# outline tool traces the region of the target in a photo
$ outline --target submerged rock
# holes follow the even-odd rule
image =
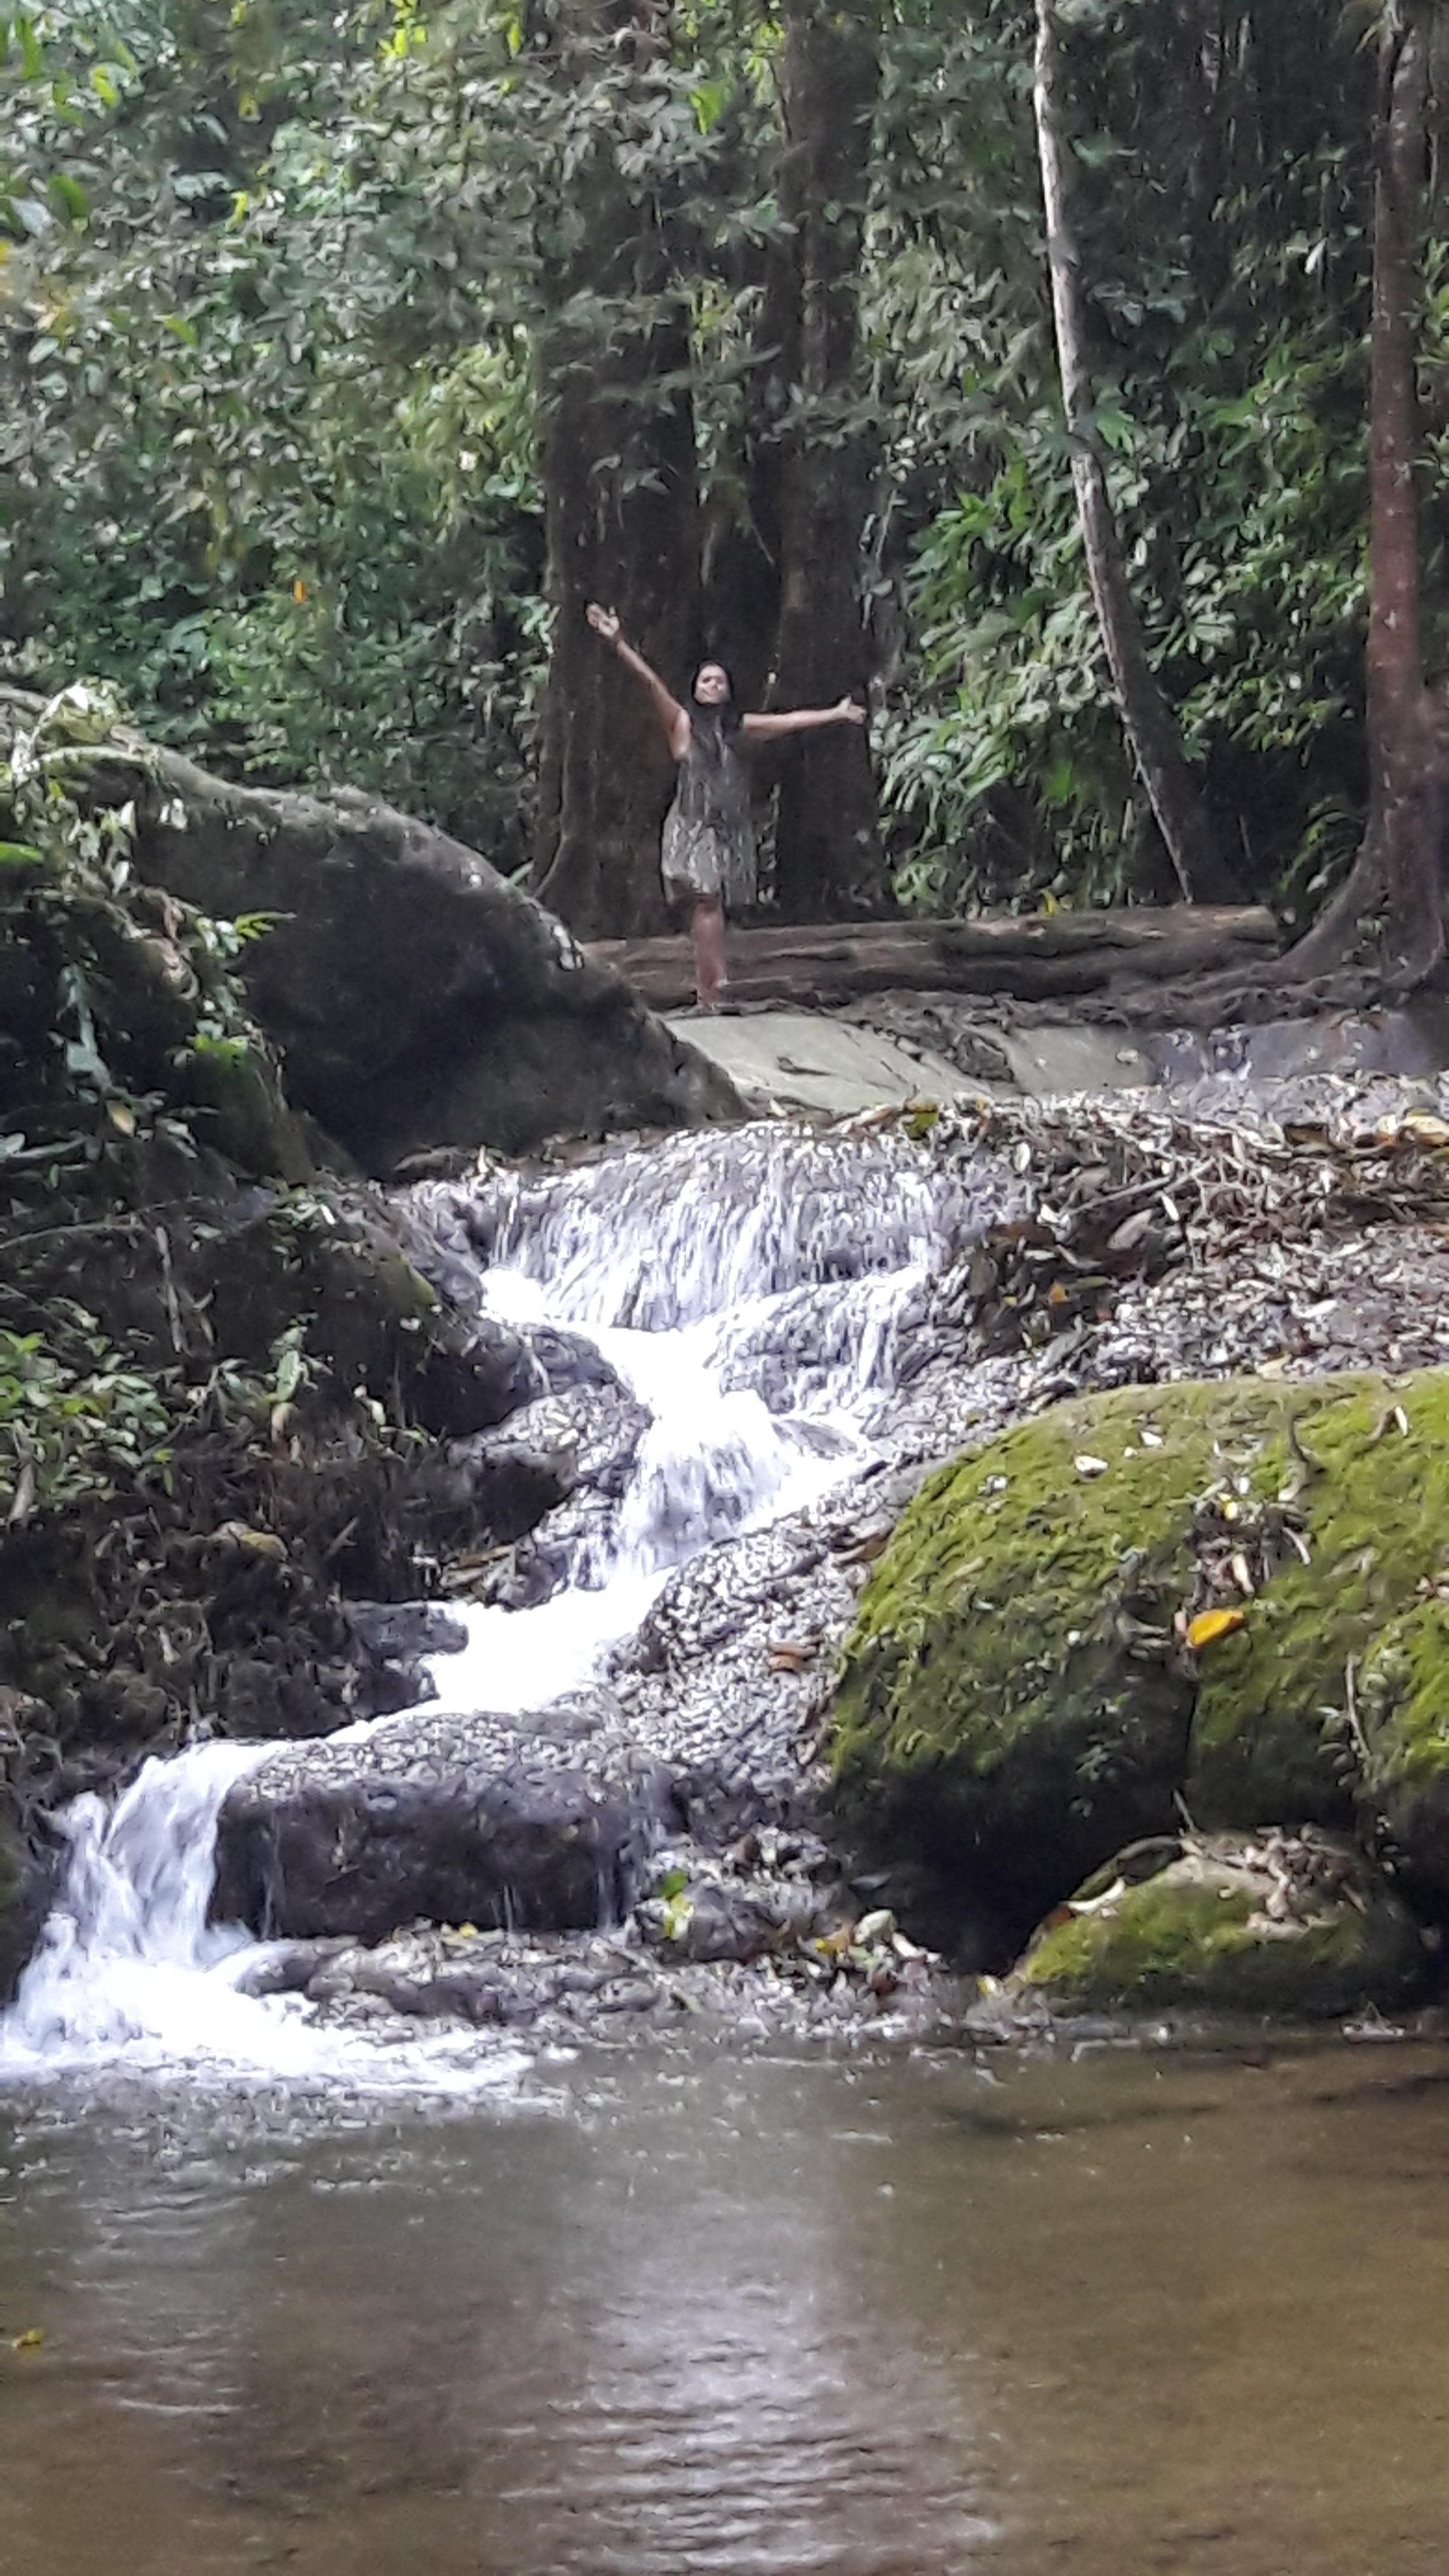
[[[1439,1764],[1429,1745],[1437,1685],[1384,1721],[1365,1777],[1365,1733],[1352,1699],[1354,1669],[1383,1670],[1392,1630],[1440,1571],[1449,1498],[1449,1373],[1404,1378],[1340,1377],[1294,1387],[1259,1380],[1132,1389],[1061,1405],[930,1478],[902,1520],[864,1597],[835,1705],[834,1754],[843,1812],[865,1851],[930,1864],[966,1918],[986,1898],[1019,1922],[1039,1914],[1127,1840],[1173,1829],[1180,1795],[1198,1826],[1250,1827],[1265,1814],[1337,1828],[1351,1824],[1356,1793],[1390,1801],[1406,1851],[1427,1835],[1433,1803],[1416,1805],[1409,1784]]]
[[[1151,2012],[1172,2007],[1319,2018],[1412,2002],[1423,1990],[1429,1965],[1423,1937],[1404,1904],[1349,1842],[1309,1829],[1292,1836],[1273,1829],[1251,1836],[1196,1836],[1130,1848],[1105,1867],[1044,1925],[1007,1986],[1009,1999],[1039,2000],[1068,2012]]]

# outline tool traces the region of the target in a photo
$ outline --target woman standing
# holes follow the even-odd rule
[[[836,723],[865,724],[866,710],[847,696],[831,708],[740,715],[734,705],[729,675],[721,663],[707,660],[696,673],[689,708],[680,703],[621,633],[618,614],[591,603],[586,612],[590,623],[649,691],[679,770],[679,783],[663,831],[662,872],[667,897],[688,903],[699,1010],[714,1012],[725,980],[725,911],[750,905],[756,897],[757,871],[747,777],[739,755],[741,746]]]

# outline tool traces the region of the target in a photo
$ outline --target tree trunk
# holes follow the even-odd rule
[[[872,461],[862,385],[857,283],[869,173],[871,121],[879,84],[878,12],[874,0],[790,0],[786,21],[781,211],[791,228],[788,268],[772,276],[766,311],[782,340],[778,369],[791,394],[778,445],[779,612],[772,703],[782,708],[832,703],[849,690],[864,698],[869,661],[859,594]],[[864,731],[843,727],[791,741],[782,756],[776,830],[776,894],[787,917],[818,920],[880,907],[886,895],[872,762]],[[756,521],[769,506],[757,498]]]
[[[1185,900],[1229,902],[1237,890],[1217,848],[1182,751],[1176,723],[1151,669],[1129,585],[1108,488],[1101,443],[1095,427],[1080,289],[1080,256],[1068,213],[1059,49],[1053,0],[1038,0],[1034,98],[1055,331],[1075,494],[1090,586],[1127,741]]]
[[[1398,981],[1420,981],[1444,954],[1445,937],[1437,842],[1441,727],[1424,679],[1421,628],[1416,361],[1421,290],[1419,251],[1425,204],[1431,0],[1389,0],[1381,39],[1377,109],[1370,405],[1370,605],[1366,671],[1370,796],[1364,839],[1348,881],[1288,961],[1299,973],[1316,974],[1356,945],[1365,917],[1382,908],[1391,969]]]
[[[646,150],[649,121],[660,105],[649,73],[661,38],[625,0],[561,0],[546,25],[571,106],[569,145],[576,150],[581,117],[594,129],[567,180],[558,229],[566,247],[546,264],[551,319],[540,346],[548,597],[555,630],[544,716],[535,887],[541,898],[582,936],[650,930],[664,920],[658,837],[673,785],[673,766],[657,718],[641,689],[587,626],[584,610],[591,597],[618,608],[628,637],[671,685],[683,690],[697,646],[699,529],[687,311],[674,292],[659,196],[651,182],[621,174],[621,145]]]

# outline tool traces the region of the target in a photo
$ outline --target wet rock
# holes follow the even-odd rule
[[[35,1929],[27,1899],[29,1861],[16,1812],[8,1795],[0,1791],[0,2007],[12,1998],[18,1978],[32,1948]]]
[[[675,1819],[669,1774],[646,1755],[623,1743],[560,1744],[516,1719],[430,1715],[376,1730],[362,1742],[321,1744],[277,1754],[234,1788],[223,1807],[218,1835],[214,1914],[244,1922],[264,1937],[304,1938],[344,1933],[372,1942],[409,1919],[581,1929],[627,1909],[642,1860]]]
[[[39,1934],[54,1893],[60,1856],[44,1821],[43,1805],[64,1777],[52,1737],[50,1710],[29,1695],[0,1685],[0,2008],[10,2001]]]
[[[334,1937],[280,1943],[263,1955],[252,1960],[237,1981],[237,1990],[256,1999],[307,1992],[330,1963],[348,1949],[345,1940]]]
[[[1350,1843],[1309,1828],[1295,1835],[1268,1829],[1251,1836],[1191,1836],[1127,1850],[1110,1863],[1043,1927],[1007,1986],[1007,2000],[1039,2001],[1066,2012],[1149,2012],[1181,2008],[1314,2018],[1411,2003],[1424,1989],[1428,1965],[1423,1936],[1403,1903]]]
[[[345,1622],[363,1648],[385,1665],[414,1668],[424,1656],[460,1651],[467,1643],[468,1632],[465,1623],[443,1605],[429,1602],[403,1603],[369,1603],[356,1601],[345,1604]]]
[[[487,1317],[456,1338],[455,1344],[435,1332],[432,1346],[412,1381],[411,1404],[421,1425],[436,1436],[452,1440],[485,1430],[514,1416],[538,1394],[542,1375],[526,1342],[509,1327]]]
[[[513,1425],[515,1436],[529,1440],[537,1447],[557,1453],[567,1461],[571,1490],[588,1489],[618,1500],[625,1493],[650,1416],[648,1409],[619,1384],[584,1383],[531,1404]]]
[[[526,1442],[545,1464],[554,1486],[547,1505],[510,1532],[490,1514],[490,1526],[524,1541],[481,1588],[481,1597],[511,1608],[538,1606],[566,1583],[595,1584],[604,1578],[614,1552],[618,1515],[651,1415],[616,1381],[600,1384],[584,1381],[528,1405],[508,1425],[508,1446]],[[485,1462],[502,1454],[494,1443],[470,1444],[470,1455]]]
[[[257,1190],[233,1198],[191,1246],[189,1226],[177,1226],[177,1262],[205,1299],[215,1348],[260,1367],[269,1364],[274,1344],[301,1316],[306,1318],[306,1351],[348,1396],[359,1385],[381,1401],[394,1401],[400,1387],[418,1422],[437,1437],[461,1436],[499,1423],[541,1390],[544,1378],[514,1329],[478,1312],[472,1294],[460,1302],[434,1288],[409,1256],[406,1228],[381,1192],[328,1180],[294,1194]]]
[[[648,1901],[639,1908],[637,1917],[643,1936],[669,1958],[699,1962],[753,1960],[777,1944],[781,1928],[771,1902],[757,1890],[713,1880],[694,1878],[675,1896]]]
[[[566,1395],[578,1389],[588,1388],[628,1395],[622,1379],[593,1342],[584,1336],[553,1325],[530,1323],[518,1328],[544,1378],[549,1396]]]
[[[571,1488],[568,1464],[558,1453],[544,1453],[510,1436],[494,1434],[451,1445],[449,1464],[465,1486],[482,1527],[487,1530],[494,1549],[507,1547],[525,1536],[562,1503]]]
[[[440,1606],[427,1604],[319,1604],[298,1593],[292,1615],[267,1630],[264,1601],[256,1604],[258,1632],[249,1648],[240,1642],[215,1652],[209,1633],[196,1678],[216,1729],[239,1740],[324,1737],[347,1725],[374,1720],[436,1699],[437,1690],[423,1658],[465,1645],[467,1630]],[[173,1669],[167,1676],[173,1700],[179,1685]],[[166,1711],[155,1714],[152,1733]]]
[[[896,1935],[856,1946],[849,1935],[772,1945],[748,1958],[697,1959],[648,1947],[633,1922],[617,1932],[570,1936],[420,1925],[373,1946],[334,1944],[306,1986],[307,2003],[323,2023],[364,2021],[372,2030],[427,2019],[511,2037],[526,2032],[532,2044],[624,2044],[684,2021],[720,2032],[851,2035],[866,2029],[924,2030],[947,2013],[960,2016],[966,1992]]]

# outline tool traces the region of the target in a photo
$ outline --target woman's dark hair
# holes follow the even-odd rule
[[[691,688],[689,713],[694,737],[706,756],[718,762],[732,749],[740,733],[741,717],[735,701],[732,678],[726,665],[711,656],[706,656],[698,666]],[[722,705],[702,706],[694,693],[700,670],[716,668],[724,672],[730,694]]]

